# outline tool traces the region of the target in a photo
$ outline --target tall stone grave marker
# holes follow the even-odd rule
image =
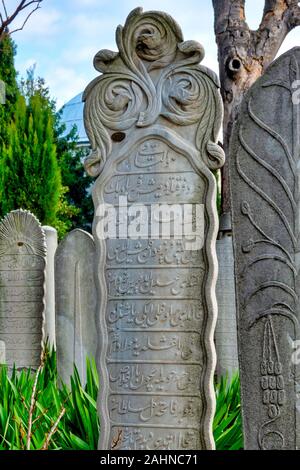
[[[5,344],[6,363],[11,368],[15,363],[17,368],[37,368],[40,363],[41,351],[43,336],[44,308],[44,293],[46,250],[44,233],[37,219],[29,211],[17,210],[9,213],[0,223],[0,338]]]
[[[295,48],[283,55],[270,66],[263,77],[256,82],[244,99],[234,133],[231,150],[231,183],[237,300],[239,355],[242,391],[245,447],[249,449],[293,449],[300,448],[299,388],[300,384],[298,348],[299,344],[299,282],[300,250],[299,239],[300,201],[299,197],[300,139],[300,119],[299,88],[300,72],[300,48]]]
[[[86,357],[95,358],[97,345],[96,316],[95,311],[97,298],[95,284],[95,246],[92,235],[84,231],[76,229],[69,233],[58,246],[55,257],[55,283],[56,305],[56,337],[58,374],[65,383],[69,383],[75,363],[83,384],[86,382]]]
[[[93,150],[85,162],[89,173],[98,177],[93,190],[95,209],[94,232],[97,254],[96,261],[97,283],[100,299],[97,309],[99,346],[98,367],[102,383],[98,404],[101,423],[99,449],[210,449],[214,447],[212,428],[214,405],[213,375],[216,361],[213,338],[217,309],[215,293],[217,270],[215,243],[217,233],[216,186],[212,171],[223,165],[224,154],[216,142],[222,118],[222,109],[216,75],[200,64],[204,54],[202,46],[194,41],[184,41],[180,27],[169,15],[159,12],[144,12],[139,8],[131,12],[124,27],[119,26],[116,33],[118,52],[102,50],[95,57],[95,68],[103,74],[89,85],[85,92],[85,125]],[[202,246],[193,250],[189,243],[191,232],[179,236],[180,217],[187,203],[193,207],[200,205],[203,220],[197,236],[202,235]],[[160,230],[165,220],[179,223],[161,238],[153,228],[157,222]],[[156,213],[157,204],[163,204],[175,213],[168,218]],[[112,231],[106,239],[100,228],[109,225]]]

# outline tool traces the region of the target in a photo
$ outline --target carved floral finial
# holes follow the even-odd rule
[[[180,26],[166,13],[153,11],[144,12],[140,7],[130,13],[124,26],[118,26],[115,34],[119,52],[113,52],[105,49],[97,53],[94,60],[94,67],[103,74],[89,85],[84,93],[86,130],[92,146],[92,152],[85,162],[86,171],[93,176],[99,175],[106,160],[112,149],[111,133],[130,129],[136,127],[146,127],[155,123],[161,115],[173,123],[185,126],[200,123],[196,137],[196,144],[203,159],[210,168],[219,168],[224,163],[224,154],[221,148],[217,145],[216,140],[222,118],[220,97],[216,89],[218,81],[214,73],[199,64],[204,59],[204,48],[195,41],[184,41]],[[217,118],[213,119],[209,106],[215,106]]]

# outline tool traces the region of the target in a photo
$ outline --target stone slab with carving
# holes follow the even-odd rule
[[[237,297],[239,357],[241,378],[245,447],[249,449],[300,449],[299,368],[297,357],[297,345],[299,341],[299,261],[300,205],[299,194],[300,140],[300,109],[299,90],[297,99],[296,87],[300,79],[300,48],[294,48],[277,59],[249,91],[243,102],[239,118],[234,131],[230,157],[231,165],[231,184],[235,262],[235,273]]]
[[[17,368],[37,368],[40,363],[42,342],[43,340],[45,281],[46,247],[44,233],[37,219],[29,211],[17,210],[9,213],[0,223],[0,340],[5,343],[6,362],[10,368],[15,364]]]
[[[204,54],[202,46],[194,41],[184,41],[180,27],[169,15],[159,12],[144,12],[138,8],[130,13],[124,27],[119,26],[116,35],[119,52],[103,50],[96,55],[94,63],[97,70],[103,74],[92,82],[85,91],[85,126],[93,149],[85,164],[89,174],[98,177],[93,189],[95,212],[93,229],[97,253],[96,260],[97,284],[100,300],[97,308],[99,345],[98,366],[101,383],[98,406],[101,423],[99,449],[213,449],[212,423],[215,405],[213,376],[216,360],[213,339],[217,310],[215,291],[217,272],[215,242],[217,233],[216,186],[212,171],[222,166],[225,154],[216,143],[223,114],[216,75],[201,64]],[[201,247],[191,250],[186,232],[180,240],[174,226],[166,238],[148,236],[150,210],[157,204],[176,205],[177,216],[187,206],[201,205],[203,238]],[[117,238],[99,235],[103,204],[110,205],[119,213],[116,222]],[[135,225],[130,215],[138,202],[139,208]],[[131,228],[141,230],[134,239]]]
[[[96,358],[97,339],[95,310],[97,296],[95,290],[95,246],[92,235],[82,230],[77,229],[70,232],[58,246],[55,257],[55,287],[56,309],[56,338],[58,374],[64,383],[70,383],[70,377],[73,373],[74,363],[78,370],[82,383],[86,383],[86,358]]]

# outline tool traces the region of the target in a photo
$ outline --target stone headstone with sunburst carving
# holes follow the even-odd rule
[[[0,223],[0,341],[4,342],[6,362],[10,368],[15,364],[17,368],[37,368],[40,363],[43,334],[44,312],[44,294],[46,250],[44,233],[36,217],[27,211],[17,210],[9,213]]]
[[[98,299],[97,314],[99,351],[98,366],[101,383],[98,407],[101,420],[100,449],[156,450],[165,449],[210,449],[214,447],[212,428],[215,399],[213,385],[215,358],[213,336],[217,312],[215,290],[217,271],[215,244],[217,230],[216,181],[212,171],[222,166],[225,157],[217,142],[222,116],[222,107],[216,74],[200,64],[204,55],[203,47],[195,41],[184,41],[180,27],[168,14],[160,12],[144,12],[139,7],[130,13],[124,27],[119,26],[116,33],[118,52],[103,50],[96,55],[94,65],[102,73],[85,90],[85,126],[93,149],[86,161],[86,169],[92,175],[98,177],[93,190],[95,209],[94,230]],[[169,232],[162,227],[169,222]]]
[[[239,357],[242,393],[242,407],[244,423],[245,449],[300,449],[300,423],[299,392],[300,388],[299,359],[299,344],[300,286],[299,279],[300,257],[300,200],[299,196],[300,156],[300,105],[299,94],[300,72],[300,48],[294,48],[277,59],[249,91],[243,102],[234,132],[230,154],[236,289],[237,296]]]

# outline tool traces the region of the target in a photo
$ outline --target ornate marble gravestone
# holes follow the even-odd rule
[[[99,449],[213,449],[212,422],[214,410],[213,374],[215,366],[213,336],[217,311],[215,288],[217,273],[215,242],[217,232],[216,195],[215,179],[211,171],[222,166],[224,159],[223,152],[216,142],[222,118],[222,110],[217,78],[209,69],[199,65],[204,55],[202,46],[194,41],[183,41],[182,33],[176,22],[164,12],[145,12],[137,8],[129,16],[124,27],[119,26],[116,35],[119,52],[101,50],[95,57],[95,68],[104,73],[89,85],[85,92],[85,124],[93,151],[86,161],[87,172],[98,177],[93,190],[95,213],[93,232],[96,244],[97,285],[100,298],[97,309],[99,346],[98,366],[102,384],[98,405],[101,422]],[[155,204],[176,204],[177,210],[182,211],[185,204],[203,204],[205,222],[202,226],[204,242],[196,251],[188,249],[187,236],[177,239],[174,231],[164,239],[146,234],[151,225],[145,222],[145,206],[147,215]],[[104,239],[99,233],[100,216],[99,211],[104,203],[119,211],[116,222],[117,238]],[[129,210],[137,202],[140,206],[140,236],[135,239],[125,232],[132,218],[122,211],[127,203]]]
[[[64,383],[69,383],[75,363],[79,373],[82,383],[86,383],[86,358],[96,358],[97,339],[95,309],[96,308],[95,273],[94,263],[95,257],[95,246],[92,235],[84,231],[76,229],[70,232],[58,246],[55,257],[55,281],[56,315],[56,336],[58,373]]]
[[[43,338],[44,306],[44,292],[46,251],[44,234],[38,221],[29,211],[17,210],[9,213],[0,223],[0,339],[5,345],[6,362],[10,368],[15,363],[17,368],[36,368],[40,365],[41,350]]]
[[[299,355],[296,351],[299,347],[299,224],[300,204],[299,200],[300,126],[300,105],[295,93],[300,77],[300,48],[294,48],[275,61],[251,89],[244,100],[234,133],[231,151],[231,186],[232,198],[236,288],[237,292],[239,356],[241,379],[245,445],[246,449],[299,449],[300,432],[299,423]]]

